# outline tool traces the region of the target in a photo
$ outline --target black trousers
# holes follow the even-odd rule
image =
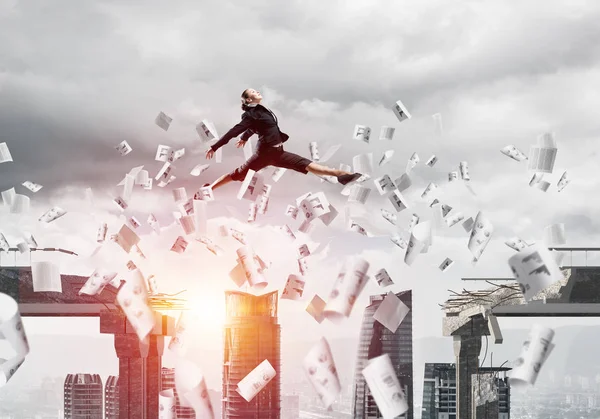
[[[293,170],[305,174],[309,173],[306,168],[312,161],[306,158],[290,152],[284,151],[283,145],[276,147],[264,146],[259,148],[257,152],[254,154],[243,164],[230,173],[232,180],[239,181],[244,181],[248,171],[252,170],[256,172],[268,166],[274,166]]]

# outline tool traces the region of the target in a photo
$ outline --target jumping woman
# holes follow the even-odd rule
[[[233,138],[243,134],[236,144],[238,148],[243,147],[251,136],[255,134],[259,135],[256,151],[245,163],[231,172],[220,177],[211,184],[204,184],[213,190],[232,181],[244,181],[248,170],[258,171],[268,166],[274,166],[293,170],[304,174],[311,173],[322,176],[335,176],[340,184],[345,185],[360,178],[361,174],[331,168],[318,164],[296,154],[284,151],[283,143],[290,139],[288,135],[280,131],[275,114],[261,104],[262,96],[258,91],[248,88],[241,95],[243,113],[241,122],[234,126],[206,151],[206,158],[211,159],[217,149],[228,143]]]

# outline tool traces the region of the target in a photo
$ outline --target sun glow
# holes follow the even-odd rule
[[[225,303],[223,298],[217,298],[213,296],[208,295],[200,297],[189,298],[186,305],[192,315],[199,321],[202,328],[213,329],[222,329],[225,323]]]

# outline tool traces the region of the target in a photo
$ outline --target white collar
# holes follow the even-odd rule
[[[255,107],[259,104],[257,103],[250,103],[252,104],[247,104],[248,107]]]

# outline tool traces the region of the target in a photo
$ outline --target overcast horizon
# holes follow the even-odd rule
[[[56,2],[0,0],[0,7],[0,69],[0,142],[6,142],[15,162],[0,163],[0,192],[11,188],[32,198],[28,214],[11,214],[6,206],[0,206],[0,229],[13,247],[30,231],[42,247],[59,247],[77,252],[81,257],[35,255],[35,261],[47,257],[60,263],[62,274],[90,275],[93,270],[87,257],[96,249],[96,232],[101,221],[108,223],[110,236],[126,222],[111,200],[123,191],[117,185],[133,167],[143,165],[153,178],[164,164],[153,159],[159,144],[185,149],[185,157],[174,163],[177,180],[165,187],[148,191],[136,186],[126,214],[140,220],[141,247],[149,258],[148,269],[159,278],[159,291],[170,294],[184,289],[201,319],[212,319],[198,327],[214,348],[221,337],[223,291],[237,288],[228,274],[235,264],[237,241],[216,234],[221,223],[245,231],[256,252],[273,263],[267,274],[269,286],[258,294],[282,289],[289,274],[298,272],[296,248],[304,242],[313,250],[321,244],[330,243],[320,255],[311,257],[303,301],[279,301],[279,320],[283,330],[301,332],[305,339],[358,337],[362,315],[371,295],[413,289],[413,337],[442,336],[442,304],[454,290],[487,288],[487,284],[460,280],[467,277],[511,278],[508,258],[515,253],[503,243],[514,236],[542,243],[545,225],[564,222],[568,246],[600,246],[600,220],[594,215],[600,206],[597,147],[600,130],[596,115],[600,99],[594,88],[600,81],[600,3],[589,1],[525,0],[518,3],[360,0],[331,2],[290,0],[283,6],[273,0],[246,2],[207,0],[199,2],[118,1]],[[347,204],[340,185],[323,183],[316,177],[287,171],[278,183],[270,181],[271,169],[266,171],[267,182],[273,185],[268,212],[252,224],[246,223],[249,201],[236,200],[240,182],[215,190],[215,201],[208,204],[210,235],[226,252],[217,258],[191,236],[185,254],[168,252],[176,236],[184,234],[174,222],[172,189],[185,187],[188,195],[245,161],[234,140],[223,148],[223,162],[207,161],[195,126],[203,119],[213,121],[220,136],[240,120],[240,94],[248,87],[257,88],[278,118],[280,129],[291,136],[284,149],[309,157],[309,142],[317,141],[321,157],[331,145],[343,145],[326,165],[350,164],[356,154],[373,153],[375,168],[372,178],[388,174],[394,180],[404,172],[409,157],[416,151],[422,160],[412,172],[413,185],[404,194],[412,206],[398,214],[398,227],[407,228],[413,212],[432,220],[432,211],[420,195],[430,181],[440,185],[439,200],[474,218],[479,210],[495,225],[492,239],[475,267],[467,247],[468,235],[460,225],[437,230],[431,248],[408,267],[403,261],[403,252],[386,237],[397,230],[380,216],[380,208],[394,211],[389,201],[378,193],[370,179],[366,184],[372,191],[366,204],[351,206],[373,223],[382,236],[367,238],[344,228],[344,209]],[[328,321],[318,324],[304,309],[315,293],[326,300],[344,258],[361,256],[370,262],[369,276],[385,267],[395,284],[385,289],[370,279],[348,319],[338,326]],[[317,219],[315,230],[292,243],[277,228],[286,223],[295,231],[302,222],[285,216],[285,208],[305,192],[323,191],[341,215],[327,228]],[[539,134],[553,131],[559,148],[553,173],[543,177],[552,184],[546,193],[529,186],[527,163],[511,160],[499,151],[511,143],[528,155]],[[25,319],[28,334],[68,334],[95,335],[95,320]],[[551,327],[599,324],[595,318],[499,318],[501,328],[524,329],[537,322]],[[448,172],[457,171],[460,161],[468,161],[471,192],[462,180],[448,183]],[[37,219],[55,204],[69,213],[44,226]],[[371,143],[351,139],[356,123],[372,128]],[[128,255],[116,248],[106,251],[124,274]],[[400,99],[413,117],[400,123],[391,108]],[[166,133],[153,122],[160,111],[174,119]],[[165,230],[159,235],[152,233],[145,220],[153,212]],[[396,128],[392,141],[378,139],[382,125]],[[572,182],[558,193],[556,183],[566,169]],[[382,168],[376,166],[385,150],[395,150],[392,160]],[[125,139],[134,151],[121,157],[115,147]],[[21,185],[27,180],[44,186],[35,195]],[[443,135],[437,135],[432,114],[442,114]],[[209,169],[196,178],[189,171],[198,164],[210,164]],[[444,273],[438,267],[447,256],[456,262]],[[86,199],[85,188],[93,188],[93,208]],[[424,163],[434,153],[439,161],[431,168]]]

